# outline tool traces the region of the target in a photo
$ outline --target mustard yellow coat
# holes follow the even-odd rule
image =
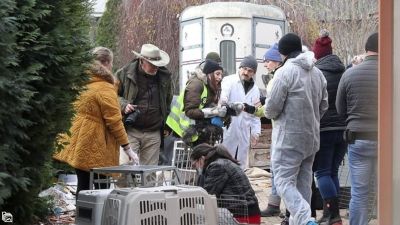
[[[70,131],[70,136],[64,135],[62,142],[68,142],[64,147],[64,149],[52,156],[57,160],[67,163],[73,167],[81,170],[88,171],[92,168],[101,167],[114,166],[119,165],[119,146],[125,144],[129,144],[122,120],[121,113],[116,91],[114,85],[113,75],[104,67],[97,63],[95,63],[88,72],[91,77],[86,89],[74,104],[76,112]]]

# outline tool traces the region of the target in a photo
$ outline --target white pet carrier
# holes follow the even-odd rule
[[[77,211],[76,220],[76,225],[101,225],[101,218],[103,210],[103,206],[105,201],[112,190],[113,189],[102,189],[100,190],[83,190],[79,192],[79,194],[76,206],[76,213]]]
[[[217,205],[216,198],[208,194],[204,189],[198,187],[179,185],[181,186],[164,186],[148,188],[129,188],[113,190],[108,197],[104,205],[102,220],[102,225],[193,225],[209,225],[218,224]]]

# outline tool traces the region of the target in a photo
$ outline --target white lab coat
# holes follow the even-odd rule
[[[236,154],[241,164],[241,168],[244,169],[248,167],[248,155],[250,147],[250,136],[259,136],[261,132],[261,125],[260,118],[243,111],[237,116],[232,116],[231,124],[228,129],[224,128],[223,144],[234,158]],[[228,103],[240,102],[250,104],[248,105],[253,105],[259,101],[260,96],[260,92],[256,84],[245,94],[244,88],[240,79],[239,74],[233,74],[223,78],[221,85],[221,90],[220,101]]]
[[[313,60],[314,56],[312,52],[308,52],[298,55],[296,58],[288,59],[284,66],[278,69],[274,77],[271,82],[271,86],[267,88],[267,93],[265,105],[265,114],[267,118],[274,119],[274,124],[272,134],[272,153],[271,158],[272,168],[274,172],[274,179],[278,193],[284,201],[287,208],[291,213],[290,224],[297,225],[305,225],[310,219],[311,182],[312,180],[312,166],[315,154],[319,149],[320,119],[328,107],[328,95],[326,87],[326,80],[321,71],[313,65]]]

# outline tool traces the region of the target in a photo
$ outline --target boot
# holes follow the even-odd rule
[[[318,220],[318,224],[328,224],[325,222],[329,221],[330,216],[330,212],[328,206],[327,208],[327,204],[326,200],[323,200],[323,213],[322,217]]]
[[[325,221],[322,221],[318,223],[321,225],[342,225],[342,222],[339,210],[339,201],[338,197],[333,197],[335,198],[331,198],[324,200],[324,215],[321,219],[321,220],[325,218]],[[325,208],[327,209],[327,213],[325,215]],[[329,217],[328,215],[329,213]]]
[[[276,206],[268,204],[267,208],[265,210],[261,211],[261,217],[270,217],[279,216],[281,212],[279,206]]]

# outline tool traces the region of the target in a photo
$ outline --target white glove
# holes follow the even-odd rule
[[[125,151],[125,152],[129,157],[131,161],[127,164],[138,165],[139,165],[139,158],[137,154],[129,147],[129,149],[123,151]]]
[[[218,112],[217,116],[221,117],[222,118],[226,116],[227,111],[227,107],[225,106],[217,106],[218,110]]]
[[[225,117],[227,110],[228,109],[224,106],[221,107],[217,106],[216,107],[210,108],[205,108],[201,109],[204,114],[204,118],[209,118],[217,116],[221,117]]]
[[[235,110],[236,114],[239,115],[244,109],[245,108],[243,103],[241,102],[233,102],[235,103],[230,103],[229,106],[231,109]]]

